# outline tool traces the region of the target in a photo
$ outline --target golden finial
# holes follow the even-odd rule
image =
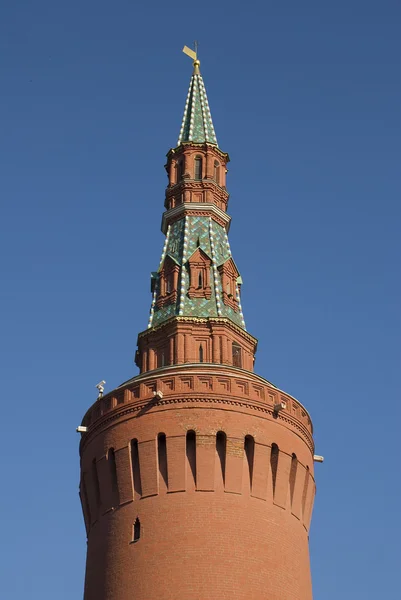
[[[195,51],[186,46],[185,45],[182,51],[191,58],[193,59],[194,73],[195,74],[199,74],[200,61],[197,57],[198,46],[198,42],[196,40],[194,43],[195,47]]]

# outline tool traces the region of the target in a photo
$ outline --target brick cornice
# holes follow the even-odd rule
[[[256,338],[242,328],[237,325],[228,318],[222,317],[199,317],[177,316],[173,316],[159,325],[145,330],[138,334],[138,340],[143,337],[149,336],[150,333],[159,331],[176,323],[181,324],[181,323],[196,324],[208,324],[211,326],[222,326],[227,327],[243,337],[251,343],[255,344],[255,352],[258,341]]]
[[[219,149],[215,144],[206,143],[183,142],[183,143],[176,147],[169,150],[166,156],[169,161],[171,158],[179,156],[187,150],[202,150],[216,154],[220,159],[226,163],[230,162],[229,154]]]
[[[183,203],[175,207],[164,212],[162,218],[161,230],[166,235],[168,224],[173,222],[187,215],[193,214],[195,216],[210,216],[218,223],[225,228],[228,233],[229,230],[231,217],[226,213],[215,205],[210,203],[197,203]]]
[[[190,408],[196,406],[200,408],[215,408],[235,410],[239,412],[249,411],[259,413],[262,418],[266,418],[292,430],[305,441],[312,454],[314,450],[312,422],[308,413],[301,403],[263,378],[248,371],[224,365],[204,364],[202,366],[186,364],[161,368],[136,377],[126,382],[96,402],[87,412],[82,423],[90,429],[81,439],[81,452],[94,435],[124,418],[138,415],[142,411],[159,411],[179,408]],[[284,400],[287,406],[276,415],[274,411],[274,405]],[[164,396],[155,398],[153,393],[160,390]],[[206,381],[208,388],[206,392],[203,388]]]
[[[204,179],[200,180],[188,178],[189,179],[184,179],[167,188],[166,191],[166,197],[168,198],[177,193],[177,189],[181,192],[185,191],[186,189],[198,191],[204,189],[213,191],[221,200],[227,203],[229,196],[229,194],[227,190],[219,185],[212,179]]]

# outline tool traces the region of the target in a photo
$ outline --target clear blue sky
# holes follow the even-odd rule
[[[191,62],[180,50],[198,38],[202,69],[220,147],[231,155],[229,178],[232,250],[243,277],[243,306],[248,330],[260,340],[255,370],[296,397],[310,410],[315,428],[316,451],[327,459],[315,469],[318,488],[310,539],[315,600],[398,600],[400,596],[400,470],[399,463],[400,259],[400,118],[399,33],[401,6],[396,0],[199,2],[172,2],[7,0],[2,5],[0,29],[1,116],[0,151],[1,247],[2,483],[1,596],[8,600],[70,600],[82,597],[86,542],[78,495],[79,466],[77,425],[96,396],[95,384],[104,377],[107,391],[138,372],[133,362],[137,333],[146,328],[150,302],[150,272],[157,267],[163,243],[160,227],[166,177],[163,166],[166,152],[176,143],[191,72]]]

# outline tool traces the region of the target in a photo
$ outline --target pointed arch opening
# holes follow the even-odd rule
[[[271,447],[270,463],[272,476],[273,498],[274,498],[276,487],[277,474],[278,464],[279,449],[277,445],[278,444],[273,443]]]
[[[204,350],[202,344],[200,344],[199,347],[199,362],[202,363],[204,362]]]

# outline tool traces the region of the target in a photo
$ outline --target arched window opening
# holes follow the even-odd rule
[[[309,479],[309,467],[307,466],[306,468],[304,485],[303,489],[302,500],[302,514],[305,519],[306,501],[308,491]]]
[[[157,351],[157,366],[158,368],[163,367],[166,365],[166,353],[164,349]]]
[[[203,282],[202,271],[199,271],[198,278],[198,288],[202,288],[203,286]]]
[[[278,461],[279,449],[277,445],[278,444],[273,443],[271,447],[271,452],[270,461],[272,476],[273,494],[273,498],[274,496],[276,488],[277,470],[278,466]]]
[[[194,488],[196,487],[196,434],[194,430],[189,430],[186,435],[186,451],[187,461],[189,468],[189,472],[191,483],[191,487]]]
[[[215,161],[214,164],[214,179],[218,185],[219,183],[220,185],[220,165],[218,161]]]
[[[110,448],[108,452],[107,459],[109,464],[110,472],[111,485],[112,501],[112,506],[119,506],[119,492],[118,485],[116,464],[114,448]]]
[[[199,349],[199,362],[203,363],[204,361],[204,350],[202,344],[200,344]]]
[[[292,506],[294,494],[296,478],[297,470],[297,465],[298,463],[297,458],[295,454],[292,454],[290,473],[289,483],[290,487],[290,496],[291,506]]]
[[[139,440],[135,439],[131,441],[130,449],[131,451],[131,465],[133,482],[134,492],[134,499],[138,499],[142,494],[141,478],[140,469],[139,456],[138,441]]]
[[[181,159],[177,162],[176,167],[177,179],[177,183],[181,181],[183,179],[184,169],[184,163],[183,159]]]
[[[195,156],[194,167],[194,179],[197,180],[201,180],[202,178],[202,158],[198,156],[196,158]]]
[[[225,432],[219,431],[216,435],[216,450],[219,461],[220,470],[223,483],[224,485],[225,481],[226,456],[226,448],[227,440]]]
[[[140,538],[141,534],[141,526],[139,518],[137,517],[134,523],[133,530],[133,537],[132,541],[134,542],[138,542]]]
[[[164,488],[166,491],[168,487],[168,473],[167,454],[167,450],[166,435],[163,433],[159,433],[157,438],[158,448],[158,456],[159,478],[159,488]]]
[[[232,345],[232,362],[233,366],[237,367],[242,368],[242,354],[240,345],[234,342]]]
[[[254,449],[255,443],[253,437],[248,434],[245,438],[244,445],[245,453],[247,461],[249,474],[249,481],[250,489],[252,489],[253,470],[254,456]]]

